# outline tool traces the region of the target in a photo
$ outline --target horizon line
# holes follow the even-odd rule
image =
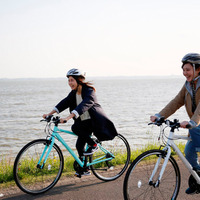
[[[112,75],[114,76],[108,75],[104,75],[106,76],[86,76],[86,79],[91,78],[143,78],[145,77],[152,78],[156,77],[154,78],[171,77],[182,77],[182,75],[129,75],[131,76],[123,75]],[[67,77],[14,77],[16,78],[12,77],[0,77],[0,80],[5,79],[63,79]]]

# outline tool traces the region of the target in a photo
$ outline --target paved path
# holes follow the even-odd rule
[[[4,191],[0,191],[0,194],[3,193],[5,197],[0,197],[0,200],[4,199],[5,200],[56,200],[54,199],[61,200],[117,200],[123,200],[123,185],[124,175],[117,180],[110,182],[104,182],[99,180],[94,176],[92,175],[88,177],[84,177],[80,179],[75,177],[73,178],[67,179],[64,177],[60,180],[55,187],[46,193],[39,195],[34,196],[26,194],[22,192],[17,188],[10,188]],[[185,168],[179,163],[181,174],[182,181],[180,191],[177,200],[200,200],[200,194],[192,195],[186,195],[185,190],[188,186],[187,182],[189,174]]]

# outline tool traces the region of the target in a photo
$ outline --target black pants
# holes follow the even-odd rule
[[[93,145],[96,143],[90,137],[93,131],[92,121],[90,119],[88,120],[81,121],[80,118],[74,121],[76,122],[72,125],[72,131],[78,136],[76,144],[77,152],[78,150],[79,157],[83,156],[83,152],[85,151],[85,144],[87,143],[92,146]]]

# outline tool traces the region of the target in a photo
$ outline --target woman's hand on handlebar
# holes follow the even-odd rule
[[[42,118],[43,117],[45,120],[48,116],[48,114],[43,114]]]
[[[43,118],[45,119],[49,116],[53,115],[53,114],[57,112],[54,110],[51,111],[51,112],[47,114],[43,114]]]
[[[64,118],[60,118],[60,123],[66,123],[68,121]]]
[[[76,116],[75,115],[74,113],[71,113],[68,117],[64,118],[60,118],[60,123],[65,123],[72,118]]]

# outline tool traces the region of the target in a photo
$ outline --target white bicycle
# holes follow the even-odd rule
[[[165,146],[161,146],[160,149],[156,149],[147,151],[138,156],[133,162],[130,166],[126,174],[124,181],[123,191],[125,200],[142,200],[140,199],[149,200],[147,199],[159,200],[170,199],[175,200],[178,196],[181,180],[180,171],[178,165],[176,161],[171,154],[172,153],[171,146],[182,161],[191,174],[188,181],[189,187],[194,188],[200,193],[200,173],[195,170],[190,164],[181,152],[174,142],[174,140],[181,139],[188,140],[192,140],[188,137],[173,134],[175,133],[173,132],[180,127],[180,123],[175,119],[173,122],[169,120],[165,120],[162,118],[154,123],[150,123],[161,127],[161,130],[159,138],[162,138],[164,145]],[[166,127],[170,127],[170,131],[168,136],[166,136],[164,131]],[[165,124],[167,126],[161,126]]]

